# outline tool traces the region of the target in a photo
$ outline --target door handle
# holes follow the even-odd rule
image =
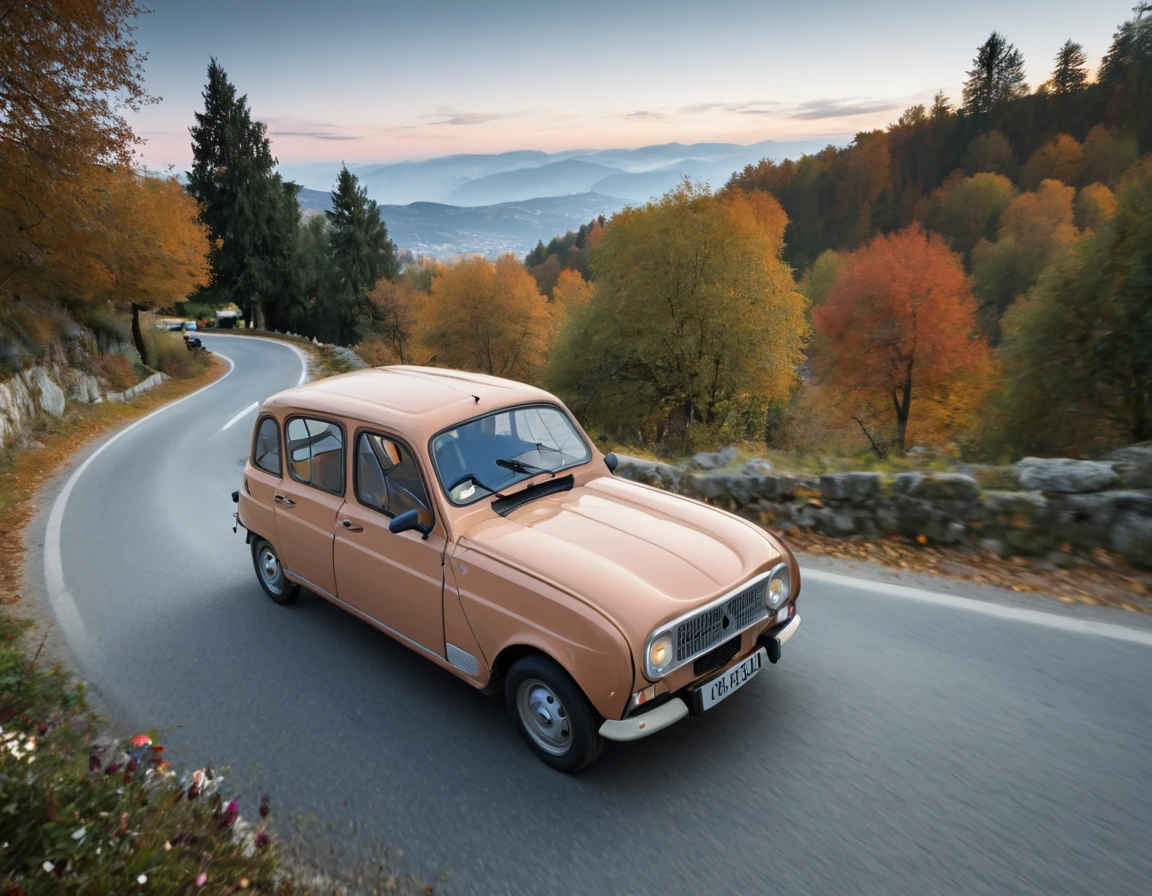
[[[340,524],[347,530],[356,532],[364,530],[362,526],[354,523],[349,519],[343,519]]]
[[[276,495],[274,501],[288,507],[294,507],[296,502],[288,498],[281,495]]]

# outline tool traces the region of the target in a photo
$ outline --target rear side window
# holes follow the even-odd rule
[[[356,463],[356,491],[359,502],[395,517],[412,509],[421,511],[421,520],[431,524],[430,506],[424,484],[415,461],[406,447],[386,437],[373,433],[361,432],[357,440]]]
[[[296,480],[322,490],[338,495],[343,493],[344,473],[344,436],[341,427],[333,422],[311,418],[296,417],[289,420],[286,429],[286,436],[289,474]]]
[[[252,453],[252,462],[259,469],[277,477],[281,476],[279,428],[275,419],[271,417],[264,417],[259,422],[256,429]]]

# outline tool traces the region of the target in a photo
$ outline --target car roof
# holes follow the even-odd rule
[[[264,409],[288,409],[346,417],[395,428],[412,437],[428,437],[451,425],[501,407],[541,401],[555,403],[556,399],[548,392],[525,384],[493,376],[454,370],[413,366],[391,366],[362,369],[310,383],[278,393],[264,402]]]

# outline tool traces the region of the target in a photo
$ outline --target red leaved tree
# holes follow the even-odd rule
[[[958,426],[972,411],[974,398],[988,366],[988,347],[976,336],[976,304],[959,255],[951,251],[942,238],[915,226],[899,233],[878,236],[844,258],[826,303],[812,310],[819,344],[815,360],[817,372],[864,432],[877,454],[885,455],[889,442],[904,452],[915,398],[925,431],[948,432]],[[879,425],[896,434],[890,440],[873,433]]]

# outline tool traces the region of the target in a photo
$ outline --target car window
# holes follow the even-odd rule
[[[294,479],[334,494],[342,494],[344,478],[343,463],[343,432],[339,425],[328,421],[299,417],[289,419],[286,429],[287,452],[289,459],[289,471]]]
[[[360,502],[395,517],[412,509],[421,510],[421,521],[430,524],[432,520],[429,500],[415,460],[407,448],[399,443],[380,435],[366,432],[358,435],[356,457],[356,493]]]
[[[276,420],[271,417],[264,417],[258,423],[252,451],[252,461],[256,467],[274,476],[281,476],[279,428]]]
[[[464,505],[511,486],[542,471],[555,472],[585,463],[591,458],[590,448],[565,413],[556,407],[548,405],[532,405],[487,415],[467,422],[436,436],[432,443],[432,453],[438,476],[450,500],[459,505]],[[461,482],[469,474],[476,479]]]

